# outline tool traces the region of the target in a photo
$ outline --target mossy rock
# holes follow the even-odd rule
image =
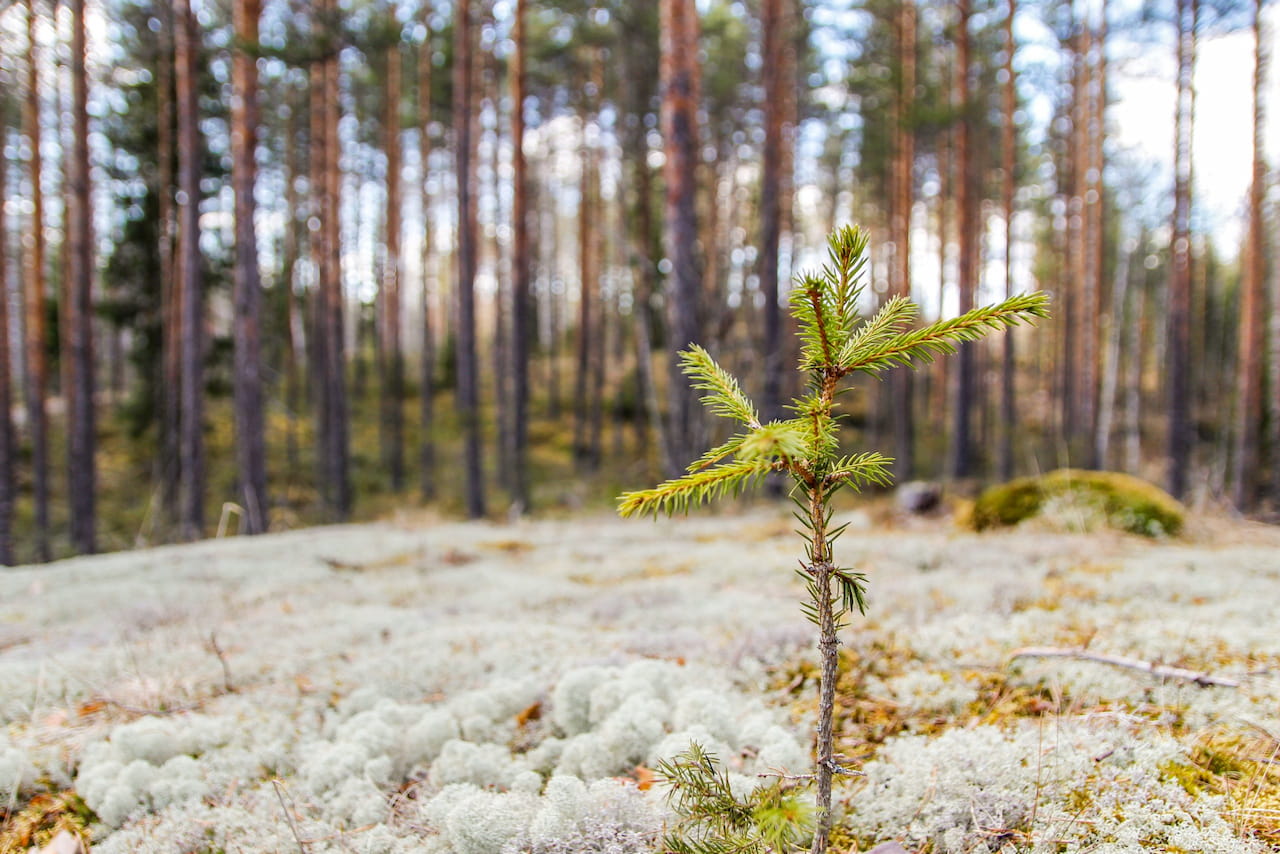
[[[979,531],[996,527],[1016,525],[1028,519],[1051,513],[1058,516],[1063,508],[1069,508],[1077,527],[1088,528],[1099,521],[1111,527],[1150,537],[1177,535],[1184,523],[1185,510],[1179,502],[1151,483],[1123,473],[1062,469],[1041,476],[1016,479],[987,489],[976,499],[968,520],[972,528]]]

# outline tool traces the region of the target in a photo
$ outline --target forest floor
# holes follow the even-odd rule
[[[696,740],[720,756],[739,790],[760,783],[759,774],[806,772],[816,696],[813,630],[798,608],[804,585],[792,570],[800,547],[785,509],[765,505],[731,514],[641,523],[594,514],[558,520],[464,523],[427,516],[127,552],[4,571],[0,630],[0,851],[25,851],[37,829],[87,824],[95,852],[630,852],[655,851],[667,813],[651,768]],[[863,773],[837,790],[841,818],[834,850],[851,851],[898,839],[911,852],[1265,852],[1280,844],[1280,530],[1198,518],[1178,540],[1154,541],[1108,532],[1070,533],[1051,523],[983,536],[955,530],[947,520],[896,519],[848,508],[839,554],[871,577],[871,612],[845,629],[837,714],[839,748]],[[1027,646],[1118,657],[1207,676],[1163,675],[1083,658],[1013,657]]]

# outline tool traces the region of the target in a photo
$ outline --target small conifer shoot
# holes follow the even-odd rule
[[[835,401],[844,380],[858,372],[877,374],[893,367],[917,365],[956,351],[956,345],[1047,316],[1048,298],[1043,292],[1029,293],[924,326],[915,326],[918,309],[909,299],[894,297],[868,319],[859,313],[867,256],[868,234],[861,227],[844,226],[829,236],[829,262],[817,271],[798,274],[791,296],[791,311],[798,323],[801,340],[800,371],[808,375],[807,393],[791,403],[792,418],[764,423],[736,380],[696,344],[683,353],[683,366],[710,412],[737,421],[741,428],[728,440],[689,464],[686,474],[649,489],[624,493],[618,500],[622,517],[673,514],[722,496],[735,495],[774,472],[789,476],[805,543],[805,557],[798,571],[809,595],[801,608],[818,629],[821,664],[820,698],[812,781],[816,783],[817,813],[811,852],[826,853],[832,821],[831,804],[833,777],[852,771],[841,766],[833,752],[833,713],[839,631],[852,613],[866,614],[867,579],[864,573],[837,564],[832,548],[845,526],[832,527],[832,498],[842,490],[891,483],[891,459],[877,452],[846,454],[841,452]]]

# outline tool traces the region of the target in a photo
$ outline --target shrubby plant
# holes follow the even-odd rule
[[[831,789],[834,775],[850,772],[839,764],[833,750],[833,711],[839,630],[853,611],[866,612],[866,578],[862,572],[836,564],[832,548],[844,526],[832,527],[832,498],[842,490],[889,483],[891,459],[874,451],[844,456],[840,451],[838,414],[833,410],[843,380],[858,372],[877,374],[889,368],[931,361],[936,355],[955,352],[955,345],[1047,314],[1048,297],[1040,292],[1018,296],[922,327],[914,327],[918,309],[909,299],[892,298],[869,320],[858,311],[867,256],[868,233],[859,227],[845,226],[829,236],[829,262],[817,272],[798,275],[790,302],[802,341],[799,370],[808,375],[808,391],[790,405],[794,418],[764,423],[734,377],[718,365],[706,350],[696,345],[683,352],[683,365],[712,413],[740,422],[740,431],[690,464],[686,474],[650,489],[625,493],[619,498],[621,516],[670,514],[719,497],[737,493],[774,472],[789,476],[805,543],[805,558],[798,571],[809,595],[801,607],[820,632],[821,688],[813,779],[816,784],[817,815],[811,851],[816,854],[827,851],[831,820]]]

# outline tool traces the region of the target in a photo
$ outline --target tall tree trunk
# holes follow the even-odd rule
[[[95,520],[96,474],[95,455],[96,451],[94,394],[95,390],[92,327],[93,316],[92,293],[93,263],[91,209],[90,200],[87,56],[85,31],[84,0],[69,0],[72,22],[71,69],[73,134],[68,180],[70,206],[68,213],[69,267],[67,272],[68,302],[66,306],[70,333],[70,386],[66,389],[68,401],[68,477],[71,543],[76,552],[88,555],[96,551]]]
[[[0,203],[0,565],[14,565],[13,514],[15,497],[14,460],[16,448],[12,415],[12,382],[10,360],[9,275],[9,244],[4,205]],[[7,195],[7,159],[0,156],[0,196]],[[0,124],[0,139],[7,134],[7,128]]]
[[[457,404],[464,434],[465,448],[464,484],[467,512],[472,519],[485,515],[485,504],[477,373],[475,297],[474,293],[477,251],[477,229],[474,197],[473,136],[474,107],[473,48],[471,0],[456,0],[454,34],[455,39],[453,108],[458,215],[457,265],[458,277],[458,325],[456,334]]]
[[[956,130],[956,203],[958,215],[958,232],[959,254],[958,272],[959,312],[963,313],[974,307],[977,240],[977,217],[972,197],[973,175],[970,148],[970,104],[969,85],[971,0],[957,0],[958,17],[956,39],[956,108],[961,114]],[[954,411],[950,473],[955,479],[971,476],[973,467],[971,428],[974,390],[974,348],[971,341],[958,345],[955,375]]]
[[[418,54],[417,113],[420,173],[418,177],[423,224],[420,265],[421,269],[421,307],[422,347],[420,373],[420,429],[419,476],[421,493],[426,500],[435,498],[435,453],[434,430],[435,366],[436,355],[431,280],[431,199],[428,187],[431,151],[430,127],[431,113],[432,66],[430,24],[431,2],[423,2],[422,12],[425,37]]]
[[[574,458],[576,466],[583,470],[593,471],[599,463],[590,456],[591,373],[595,339],[599,332],[596,319],[596,303],[599,293],[595,228],[597,189],[598,179],[593,145],[589,140],[588,125],[593,119],[589,102],[583,108],[580,145],[580,185],[578,219],[579,305],[574,404]]]
[[[1118,261],[1112,292],[1111,321],[1108,333],[1101,384],[1097,427],[1094,440],[1094,466],[1100,468],[1109,469],[1111,435],[1114,422],[1123,341],[1122,334],[1125,327],[1126,308],[1128,301],[1131,253],[1125,246],[1122,231]],[[1130,358],[1137,358],[1137,354],[1130,352]]]
[[[911,298],[910,238],[914,191],[915,134],[913,113],[916,82],[916,6],[914,0],[900,4],[897,23],[900,84],[896,103],[897,117],[892,182],[892,293],[898,297]],[[900,368],[889,374],[892,401],[890,409],[895,451],[895,474],[900,481],[912,478],[914,467],[913,377],[910,369]]]
[[[670,458],[677,467],[666,474],[679,476],[684,462],[696,456],[701,431],[697,396],[682,373],[679,351],[702,340],[699,315],[700,275],[697,253],[696,170],[699,148],[697,118],[700,95],[700,73],[698,63],[699,20],[694,0],[660,0],[662,127],[666,157],[664,167],[666,190],[664,237],[666,253],[672,264],[667,303],[669,363],[669,386],[668,393]]]
[[[301,108],[301,100],[295,96],[295,90],[291,85],[286,89],[288,101],[283,147],[286,219],[282,251],[281,286],[284,290],[286,332],[285,355],[286,461],[291,472],[299,467],[298,432],[298,413],[302,403],[302,373],[300,364],[303,338],[294,283],[296,267],[299,256],[298,223],[297,217],[301,206],[297,191],[298,161],[297,119]]]
[[[402,302],[400,288],[402,262],[401,255],[401,170],[400,115],[402,63],[398,42],[386,49],[384,124],[386,163],[386,208],[385,217],[386,237],[382,287],[383,320],[384,324],[382,350],[386,372],[381,385],[384,434],[384,463],[389,471],[392,489],[397,492],[403,489],[405,476],[403,439],[404,369],[401,341],[401,324]]]
[[[174,77],[176,72],[174,15],[171,3],[156,3],[156,15],[159,25],[160,56],[157,65],[157,167],[159,210],[158,257],[161,276],[161,312],[162,318],[161,349],[163,385],[161,390],[159,484],[159,501],[163,523],[170,537],[178,530],[180,517],[179,500],[182,461],[180,445],[182,367],[181,352],[181,280],[175,265],[177,250],[177,229],[175,205],[175,175],[177,155],[175,143],[175,100]]]
[[[1192,430],[1190,415],[1190,367],[1191,259],[1190,233],[1191,187],[1191,147],[1193,120],[1193,78],[1195,59],[1195,32],[1198,22],[1198,0],[1178,0],[1176,12],[1177,38],[1177,88],[1175,118],[1174,171],[1174,207],[1171,232],[1171,264],[1170,268],[1167,323],[1168,432],[1167,441],[1167,487],[1176,498],[1185,497],[1191,460]]]
[[[1104,179],[1106,163],[1104,141],[1106,134],[1106,112],[1109,103],[1107,45],[1109,33],[1109,2],[1103,0],[1100,7],[1100,19],[1096,36],[1093,41],[1096,54],[1090,130],[1090,158],[1089,187],[1086,194],[1086,205],[1089,240],[1092,317],[1085,317],[1089,325],[1087,330],[1094,347],[1094,356],[1089,367],[1091,382],[1086,386],[1088,411],[1093,429],[1093,438],[1087,462],[1092,468],[1105,467],[1105,440],[1101,440],[1101,389],[1103,362],[1101,327],[1104,276],[1106,269],[1106,187]],[[1123,309],[1123,294],[1119,300],[1114,299],[1110,323],[1115,326]],[[1115,337],[1108,334],[1108,343]]]
[[[1133,297],[1134,305],[1132,321],[1127,324],[1126,343],[1130,367],[1126,381],[1125,404],[1124,471],[1134,474],[1140,473],[1142,444],[1141,437],[1142,385],[1148,323],[1150,314],[1148,307],[1151,272],[1146,270],[1137,283],[1138,287]],[[1145,230],[1139,235],[1138,250],[1145,255],[1149,248],[1149,238]]]
[[[514,46],[509,68],[511,103],[511,125],[513,161],[513,207],[512,308],[513,402],[511,499],[520,506],[527,508],[530,502],[528,475],[528,418],[530,339],[532,332],[533,314],[530,293],[531,271],[527,164],[524,152],[525,52],[525,32],[526,0],[516,0],[512,36]]]
[[[1099,318],[1101,313],[1101,270],[1095,265],[1098,254],[1096,243],[1102,235],[1095,230],[1095,220],[1101,224],[1101,177],[1095,177],[1095,138],[1102,134],[1093,126],[1097,119],[1094,100],[1099,100],[1098,89],[1101,68],[1093,57],[1097,49],[1091,22],[1084,16],[1080,23],[1082,76],[1079,81],[1081,89],[1077,94],[1079,125],[1074,129],[1077,137],[1075,178],[1077,202],[1073,218],[1078,224],[1074,246],[1077,256],[1076,266],[1080,297],[1078,333],[1080,341],[1079,403],[1079,426],[1086,440],[1082,460],[1087,467],[1094,467],[1093,440],[1096,429],[1096,410]]]
[[[181,280],[180,290],[181,388],[180,437],[181,475],[179,493],[180,532],[183,539],[194,540],[202,535],[204,516],[203,378],[202,270],[199,251],[200,143],[198,128],[197,56],[199,48],[197,25],[188,0],[174,0],[175,64],[178,158],[178,273]]]
[[[268,497],[266,483],[266,458],[261,366],[260,315],[261,289],[254,221],[256,206],[253,195],[256,178],[255,150],[258,118],[258,79],[254,51],[257,47],[261,0],[236,0],[233,9],[233,23],[237,38],[237,49],[233,55],[231,137],[235,202],[234,335],[235,339],[234,394],[236,434],[236,451],[239,491],[244,513],[243,531],[248,534],[264,533],[267,528]]]
[[[1233,483],[1233,502],[1241,511],[1250,509],[1256,504],[1261,460],[1260,439],[1262,422],[1264,290],[1265,248],[1263,206],[1266,183],[1264,132],[1265,120],[1263,90],[1265,85],[1267,60],[1262,17],[1262,0],[1255,0],[1253,25],[1255,40],[1253,95],[1253,154],[1247,242],[1241,292],[1239,369],[1238,373],[1237,442]],[[1272,365],[1272,371],[1280,370],[1280,365]]]
[[[766,422],[781,418],[783,359],[781,335],[782,313],[779,303],[779,247],[781,224],[781,192],[784,136],[785,90],[792,82],[785,60],[789,29],[789,0],[763,0],[760,13],[764,84],[763,104],[765,129],[760,197],[760,214],[761,232],[759,262],[759,285],[763,300],[763,376],[762,419]]]
[[[1014,295],[1012,256],[1014,203],[1016,185],[1016,135],[1015,131],[1016,87],[1014,60],[1017,47],[1014,32],[1014,22],[1017,10],[1016,0],[1008,0],[1004,30],[1005,46],[1005,79],[1002,94],[1003,109],[1002,148],[1004,239],[1004,271],[1006,298]],[[1008,481],[1013,476],[1014,466],[1013,448],[1017,417],[1016,404],[1016,377],[1015,334],[1011,329],[1003,335],[1001,386],[1001,423],[998,467],[1000,479]]]
[[[310,123],[308,153],[310,217],[318,226],[310,231],[309,250],[313,276],[308,311],[311,330],[308,341],[310,385],[314,392],[317,469],[316,473],[321,501],[327,514],[332,515],[335,504],[334,462],[331,458],[330,422],[328,404],[330,393],[327,383],[330,341],[327,331],[325,301],[326,281],[329,276],[327,244],[329,233],[326,223],[328,211],[325,173],[327,161],[327,114],[329,107],[325,102],[325,60],[321,59],[311,67],[309,74]]]
[[[25,358],[26,364],[25,403],[31,447],[34,508],[34,541],[37,561],[48,561],[52,557],[49,538],[48,426],[45,404],[47,396],[47,359],[45,250],[40,111],[39,56],[36,39],[37,16],[33,0],[26,0],[28,49],[27,66],[27,89],[24,107],[24,124],[30,150],[29,160],[32,210],[25,277]]]
[[[325,210],[320,222],[326,233],[324,271],[321,281],[321,300],[324,317],[323,333],[327,339],[324,385],[327,394],[325,402],[329,425],[328,434],[333,490],[333,510],[339,520],[349,519],[352,507],[352,490],[350,476],[349,414],[346,381],[344,298],[342,283],[342,245],[341,222],[342,179],[339,128],[341,116],[339,53],[336,35],[330,33],[331,48],[323,61],[323,101],[326,106],[323,127],[325,138],[323,167]],[[327,26],[335,26],[333,16],[338,4],[332,0],[323,3]]]

